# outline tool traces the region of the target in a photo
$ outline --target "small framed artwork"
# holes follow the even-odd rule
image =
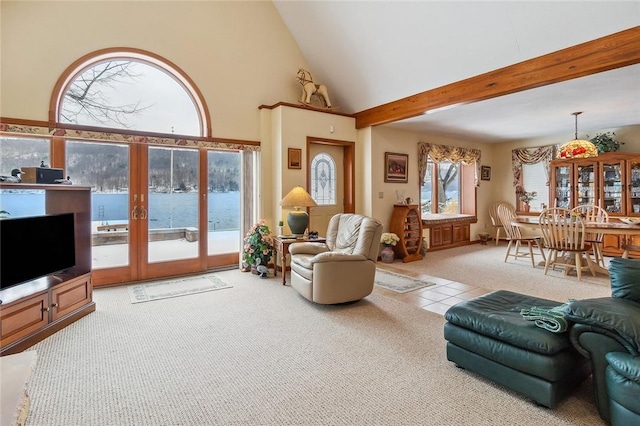
[[[385,182],[402,183],[408,183],[408,154],[385,152],[385,169],[384,180]]]
[[[491,177],[491,167],[487,166],[481,166],[481,180],[483,180],[490,181]]]
[[[291,169],[301,169],[301,163],[302,149],[294,148],[288,148],[288,168]]]

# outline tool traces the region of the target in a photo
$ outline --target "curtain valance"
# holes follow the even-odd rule
[[[429,156],[435,162],[449,161],[455,163],[460,163],[466,165],[470,165],[475,163],[475,179],[476,187],[478,184],[478,169],[480,165],[481,154],[481,150],[475,149],[433,144],[421,142],[418,145],[418,155],[419,177],[421,185],[424,185],[424,180],[426,173],[428,158]]]
[[[113,142],[122,142],[134,144],[141,144],[171,146],[198,147],[233,150],[260,151],[260,146],[258,142],[254,142],[213,138],[196,137],[192,138],[184,137],[169,137],[122,133],[76,129],[72,129],[63,127],[48,127],[35,125],[21,124],[15,124],[3,122],[0,125],[0,132],[4,134],[12,134],[22,136],[35,136],[62,137],[75,140]]]
[[[516,187],[521,185],[522,173],[522,164],[536,164],[542,161],[547,180],[547,185],[549,184],[550,176],[550,162],[553,158],[554,146],[530,148],[513,149],[512,151],[513,186]]]

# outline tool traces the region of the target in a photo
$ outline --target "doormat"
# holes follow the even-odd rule
[[[133,304],[200,293],[232,287],[215,276],[210,275],[203,277],[187,278],[183,279],[153,283],[129,286],[128,289],[131,303]]]
[[[376,269],[374,284],[397,293],[405,293],[426,287],[435,285],[435,283],[420,280],[406,276]]]

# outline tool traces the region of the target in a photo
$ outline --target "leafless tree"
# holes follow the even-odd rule
[[[106,94],[104,89],[108,87],[112,89],[116,86],[120,88],[124,84],[129,84],[141,78],[144,74],[136,73],[135,68],[136,62],[130,61],[111,61],[92,66],[73,80],[65,94],[61,109],[61,120],[71,123],[78,123],[78,119],[86,118],[99,124],[106,126],[116,124],[116,127],[130,128],[127,122],[127,116],[134,115],[152,106],[151,105],[143,106],[141,100],[131,104],[114,104]]]

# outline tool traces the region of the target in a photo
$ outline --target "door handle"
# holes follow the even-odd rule
[[[131,219],[136,220],[138,219],[138,212],[137,214],[138,207],[136,206],[135,205],[131,212]]]
[[[140,218],[142,220],[146,220],[147,218],[147,210],[143,207],[141,207],[141,211]]]

